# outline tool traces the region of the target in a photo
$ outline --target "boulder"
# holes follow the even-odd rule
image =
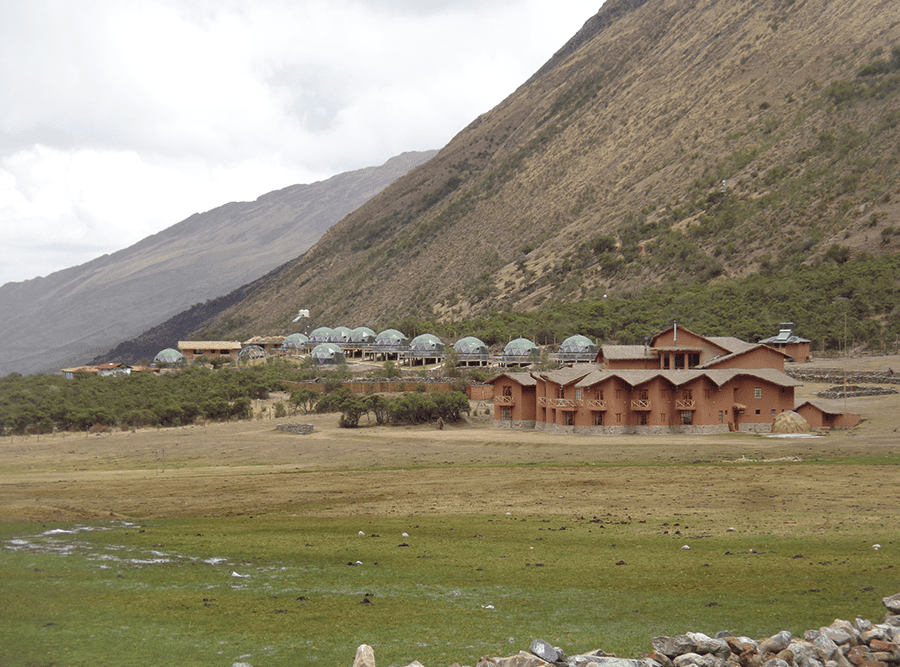
[[[679,635],[675,637],[663,636],[655,637],[651,639],[651,644],[655,650],[673,659],[678,656],[688,653],[696,653],[696,643],[687,635]]]
[[[373,647],[366,644],[362,644],[357,649],[355,658],[353,663],[353,667],[376,667]]]
[[[530,652],[522,651],[514,656],[499,658],[494,658],[492,665],[496,665],[496,667],[547,667],[550,663]]]
[[[759,652],[776,654],[788,647],[792,638],[792,634],[788,631],[782,631],[765,640],[759,644]]]
[[[529,649],[531,653],[548,663],[554,663],[560,660],[559,652],[551,645],[545,641],[540,639],[535,639],[531,644]]]
[[[884,605],[888,610],[892,614],[900,614],[900,593],[883,598],[882,601]]]

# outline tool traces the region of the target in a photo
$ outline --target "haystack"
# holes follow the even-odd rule
[[[802,433],[809,432],[810,428],[809,424],[805,418],[798,413],[793,411],[785,411],[776,416],[772,430],[772,433]]]

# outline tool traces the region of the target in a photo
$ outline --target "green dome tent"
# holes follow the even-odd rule
[[[172,348],[166,348],[159,352],[154,358],[153,363],[157,365],[162,364],[170,365],[173,364],[181,364],[185,363],[185,358],[181,352]]]
[[[311,357],[316,364],[340,364],[345,363],[345,357],[343,351],[338,345],[331,343],[323,343],[318,345],[312,350]]]
[[[598,346],[588,338],[582,335],[573,335],[563,341],[558,350],[558,357],[559,361],[594,361],[598,352]]]
[[[518,338],[511,341],[504,347],[503,356],[503,363],[510,365],[529,364],[540,360],[540,348],[533,342],[525,338]]]

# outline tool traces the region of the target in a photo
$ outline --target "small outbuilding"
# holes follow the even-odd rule
[[[789,357],[788,361],[800,362],[804,363],[811,360],[811,353],[810,349],[811,341],[794,334],[795,324],[792,322],[782,322],[779,331],[777,335],[759,341],[759,344],[763,344],[778,349]]]
[[[795,408],[796,412],[804,417],[812,429],[819,430],[824,430],[850,428],[857,426],[862,421],[860,413],[845,413],[836,405],[824,399],[811,399],[804,402]]]
[[[346,362],[345,356],[342,349],[338,345],[331,343],[322,343],[312,348],[311,357],[314,363],[322,365],[338,365]]]

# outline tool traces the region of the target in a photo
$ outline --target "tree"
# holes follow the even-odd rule
[[[307,388],[301,390],[292,392],[290,396],[290,402],[294,405],[304,414],[311,414],[315,409],[316,404],[323,394],[311,389]]]

